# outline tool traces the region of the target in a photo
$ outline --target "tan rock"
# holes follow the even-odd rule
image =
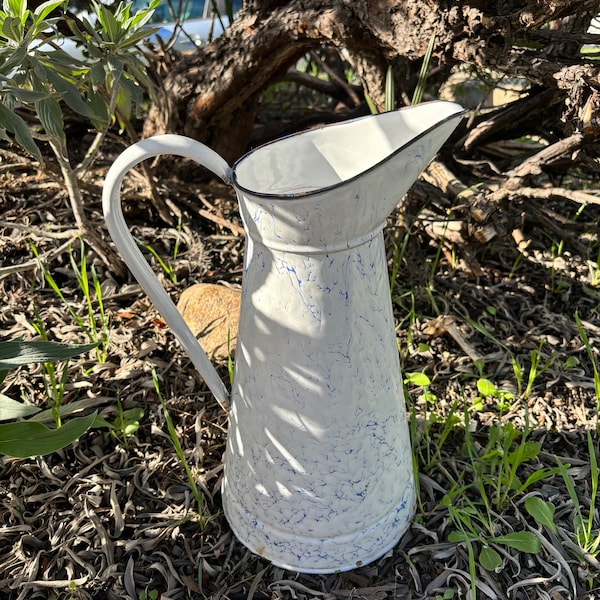
[[[184,319],[194,334],[198,339],[203,349],[211,360],[219,361],[227,358],[229,349],[232,355],[236,345],[240,309],[241,291],[236,289],[214,284],[195,284],[182,293],[177,306]]]

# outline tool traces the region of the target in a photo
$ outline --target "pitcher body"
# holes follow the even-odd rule
[[[257,262],[243,289],[242,310],[247,317],[240,323],[223,488],[224,510],[233,529],[249,548],[283,567],[318,572],[352,569],[393,547],[412,515],[415,497],[411,454],[383,245],[380,232],[373,239],[348,250],[325,254],[297,255],[254,244],[248,260]],[[278,281],[285,276],[285,287]]]

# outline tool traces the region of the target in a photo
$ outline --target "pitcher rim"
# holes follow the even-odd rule
[[[407,142],[401,145],[383,159],[353,176],[330,185],[310,190],[290,193],[279,193],[263,192],[250,189],[242,185],[238,182],[236,169],[239,164],[254,153],[264,148],[282,141],[296,137],[314,130],[315,129],[307,129],[280,137],[251,149],[235,161],[231,169],[231,182],[235,188],[259,198],[278,199],[303,199],[323,193],[340,187],[361,177],[377,168],[433,130],[447,122],[458,117],[462,119],[468,110],[456,102],[441,100],[432,100],[415,105],[404,106],[394,110],[375,114],[359,116],[344,122],[336,122],[323,125],[319,129],[329,128],[385,114],[404,111],[421,105],[442,103],[456,106],[462,109],[445,117],[412,138]]]

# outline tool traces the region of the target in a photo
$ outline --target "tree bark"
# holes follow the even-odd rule
[[[600,36],[585,35],[586,28],[598,11],[598,0],[556,0],[552,2],[513,0],[491,3],[484,0],[334,0],[324,4],[321,0],[248,0],[244,9],[226,33],[198,52],[182,58],[168,74],[162,86],[161,100],[153,107],[144,133],[179,132],[205,142],[231,162],[244,153],[256,117],[258,96],[269,83],[278,79],[304,54],[325,44],[341,49],[362,78],[365,90],[379,108],[383,108],[385,72],[388,64],[396,60],[415,62],[423,57],[430,39],[435,35],[434,56],[438,64],[449,66],[461,62],[525,78],[535,84],[558,90],[565,97],[563,118],[570,133],[584,127],[595,136],[600,128],[598,117],[600,70],[596,63],[579,58],[571,51],[583,42],[600,41]]]

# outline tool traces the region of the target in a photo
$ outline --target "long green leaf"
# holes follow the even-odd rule
[[[28,58],[28,51],[27,44],[23,43],[14,48],[6,46],[0,49],[2,53],[0,56],[0,73],[7,78],[8,82],[15,84],[15,70],[23,65],[25,60]]]
[[[386,75],[385,88],[385,92],[384,111],[390,111],[394,110],[395,106],[395,86],[393,69],[389,64]]]
[[[10,398],[3,394],[0,394],[0,421],[10,420],[25,417],[34,414],[40,410],[38,407],[21,403]]]
[[[37,24],[44,20],[51,12],[62,5],[66,4],[65,0],[48,0],[40,5],[34,10],[35,22]]]
[[[2,24],[1,33],[3,37],[16,43],[20,43],[22,39],[23,35],[23,28],[20,19],[13,17],[8,16]]]
[[[41,123],[47,135],[56,140],[60,140],[63,145],[66,141],[62,111],[57,100],[53,98],[47,98],[35,103],[37,113]]]
[[[48,80],[57,92],[61,94],[63,99],[67,105],[80,115],[91,119],[98,118],[92,107],[84,100],[77,86],[62,77],[51,69],[47,69],[47,74]]]
[[[488,571],[493,572],[502,565],[502,559],[500,555],[497,551],[492,548],[486,546],[481,549],[479,556],[479,561],[482,567]]]
[[[25,421],[0,425],[0,453],[19,458],[44,455],[52,453],[69,445],[83,435],[93,424],[96,418],[97,411],[87,416],[73,419],[60,428],[51,429],[40,423]]]
[[[138,11],[131,17],[130,23],[132,28],[140,28],[148,22],[151,18],[155,10],[158,6],[162,0],[152,0],[147,8]]]
[[[423,61],[411,103],[413,105],[421,102],[426,82],[429,65],[434,48],[436,36],[434,32],[430,38],[426,52],[424,56]]]
[[[95,348],[98,344],[97,343],[85,344],[64,344],[56,342],[46,341],[33,341],[13,340],[15,341],[0,342],[0,369],[8,369],[31,363],[50,362],[67,359]]]
[[[43,158],[39,149],[36,144],[26,123],[15,113],[6,108],[4,105],[0,104],[0,129],[7,130],[14,134],[15,140],[22,148],[41,162],[43,162]]]
[[[48,92],[42,91],[30,90],[22,88],[11,87],[5,92],[15,98],[17,103],[22,104],[36,102],[44,99],[50,96],[49,95]]]
[[[113,13],[108,8],[103,5],[101,5],[96,13],[101,24],[105,35],[105,41],[113,43],[117,43],[122,35],[122,30]]]
[[[71,416],[80,416],[90,410],[98,408],[99,401],[95,398],[82,398],[84,399],[75,400],[50,409],[43,410],[30,417],[29,421],[44,422],[53,422],[58,411],[61,420]]]

